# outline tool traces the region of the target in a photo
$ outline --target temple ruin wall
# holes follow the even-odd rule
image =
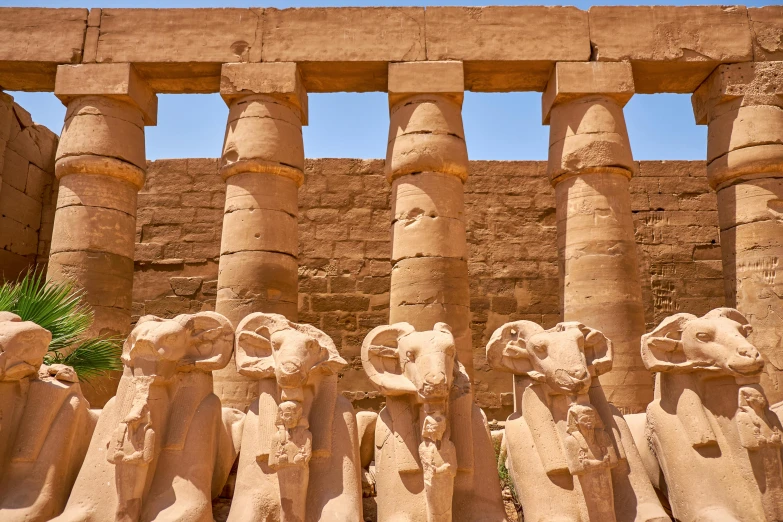
[[[382,160],[318,159],[306,163],[305,182],[299,192],[299,320],[315,325],[330,335],[350,365],[340,381],[341,389],[359,408],[377,409],[382,400],[368,382],[359,359],[362,340],[373,327],[388,323],[390,272],[389,252],[390,190],[384,176]],[[474,355],[476,374],[476,399],[490,418],[504,420],[511,411],[511,383],[506,374],[488,371],[484,346],[495,329],[506,322],[526,318],[549,328],[560,322],[554,191],[545,176],[546,161],[473,161],[465,188]],[[133,318],[149,313],[165,317],[214,309],[225,190],[216,159],[174,159],[149,162],[146,185],[139,193]],[[716,196],[707,184],[704,161],[641,161],[638,176],[631,180],[632,202],[647,326],[650,330],[664,318],[680,310],[700,315],[724,303]]]

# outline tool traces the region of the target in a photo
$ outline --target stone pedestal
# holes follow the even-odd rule
[[[136,221],[137,192],[144,184],[146,167],[144,126],[156,124],[157,97],[130,64],[59,65],[54,93],[67,107],[66,118],[56,155],[55,174],[59,181],[59,190],[48,269],[48,279],[56,281],[71,280],[77,288],[84,289],[95,316],[89,335],[127,335],[130,331]],[[117,383],[100,381],[97,386],[84,388],[92,407],[100,407],[113,393]]]
[[[719,66],[694,94],[692,100],[697,124],[708,124],[707,168],[708,182],[717,193],[726,304],[740,310],[751,323],[753,331],[749,339],[760,351],[766,362],[762,384],[770,403],[783,402],[783,278],[778,278],[777,269],[783,259],[783,131],[783,62],[759,62]]]
[[[303,181],[304,158],[302,125],[307,123],[307,98],[296,63],[270,63],[266,64],[227,64],[223,66],[221,78],[221,95],[230,107],[220,171],[227,185],[219,268],[216,311],[228,317],[235,326],[247,315],[254,312],[279,313],[296,322],[298,301],[298,257],[297,192]],[[232,361],[226,368],[215,373],[215,389],[223,404],[245,410],[257,394],[257,383],[238,374]]]
[[[390,305],[390,324],[407,321],[420,331],[431,330],[437,322],[448,323],[456,341],[459,359],[472,377],[473,360],[470,324],[470,307],[465,226],[463,184],[468,174],[468,160],[461,115],[464,86],[462,62],[410,62],[389,64],[389,81],[390,129],[385,171],[392,186],[392,263]]]
[[[603,332],[613,342],[614,362],[612,371],[599,377],[607,399],[626,413],[641,412],[652,399],[653,387],[651,378],[641,361],[639,345],[645,326],[629,192],[629,180],[636,169],[632,156],[623,114],[623,107],[634,93],[633,77],[629,63],[558,63],[543,96],[544,123],[550,125],[550,138],[548,172],[556,192],[557,235],[560,267],[561,301],[564,321],[577,321]]]

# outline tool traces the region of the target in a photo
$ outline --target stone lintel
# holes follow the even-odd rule
[[[712,73],[698,88],[693,94],[691,99],[696,123],[700,125],[707,125],[716,115],[714,109],[720,104],[742,98],[739,106],[771,105],[783,108],[783,62],[777,61],[770,62],[749,62],[720,65]]]
[[[390,108],[406,98],[421,94],[435,94],[442,95],[453,100],[461,106],[464,94],[464,70],[462,61],[429,61],[427,62],[411,62],[389,63],[388,72],[388,91]]]
[[[307,92],[304,86],[299,66],[293,62],[276,62],[272,63],[234,63],[221,65],[220,94],[228,106],[236,100],[250,95],[263,94],[283,99],[295,108],[298,112],[303,126],[308,124],[308,99]]]
[[[136,106],[142,113],[145,125],[152,126],[156,125],[157,115],[157,97],[146,81],[136,70],[132,64],[126,63],[117,63],[113,64],[97,64],[63,65],[58,66],[55,84],[54,94],[66,105],[76,98],[86,96],[102,96],[130,103]]]
[[[542,97],[542,112],[544,124],[549,124],[550,114],[553,107],[588,95],[600,95],[615,99],[621,107],[625,105],[633,95],[635,91],[632,67],[629,62],[560,62],[555,65],[546,89]]]

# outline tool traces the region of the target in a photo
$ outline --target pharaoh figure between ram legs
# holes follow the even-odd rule
[[[530,321],[518,321],[503,325],[495,331],[487,346],[487,358],[492,369],[514,373],[515,412],[507,419],[504,437],[506,464],[523,505],[526,521],[619,522],[669,521],[648,478],[628,427],[619,411],[607,402],[596,376],[610,370],[612,365],[612,344],[602,333],[575,322],[563,322],[548,330]]]

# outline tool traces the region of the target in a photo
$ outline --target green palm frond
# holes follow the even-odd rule
[[[123,367],[120,357],[122,340],[118,337],[99,337],[82,341],[75,350],[66,356],[62,356],[60,352],[50,352],[50,364],[64,364],[73,367],[80,379],[88,380],[102,375],[110,371],[121,371]]]
[[[23,320],[35,322],[52,333],[52,340],[44,363],[49,364],[59,363],[73,366],[79,378],[86,381],[109,372],[123,369],[120,359],[122,339],[115,337],[84,338],[93,321],[94,316],[91,307],[84,301],[84,292],[75,288],[70,281],[57,282],[47,281],[42,270],[35,269],[27,272],[15,282],[7,282],[0,286],[0,311],[8,311],[19,315]],[[77,347],[67,355],[62,355],[63,351],[70,350],[75,346]]]

